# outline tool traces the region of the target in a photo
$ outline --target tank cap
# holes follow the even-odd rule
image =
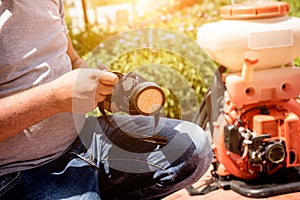
[[[273,17],[285,15],[289,13],[289,4],[286,2],[266,2],[264,3],[252,3],[234,4],[226,6],[221,7],[219,10],[220,16],[224,19],[249,19],[256,18]]]

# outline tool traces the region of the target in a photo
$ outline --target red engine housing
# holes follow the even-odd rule
[[[272,75],[266,76],[262,74],[266,72],[254,72],[252,82],[247,82],[242,78],[237,75],[229,75],[234,77],[225,77],[226,92],[225,90],[222,112],[213,123],[213,147],[218,163],[218,174],[222,176],[231,175],[247,180],[256,179],[262,176],[273,174],[281,168],[300,166],[300,105],[296,100],[299,93],[300,83],[300,69],[285,68],[281,72],[274,70],[275,78],[272,74],[272,69],[267,71]],[[284,73],[284,70],[289,71],[294,73]],[[285,85],[289,86],[287,91]]]
[[[299,105],[293,100],[286,102],[278,102],[278,104],[257,104],[245,107],[241,110],[237,109],[233,104],[227,101],[227,108],[230,112],[220,115],[218,120],[214,124],[214,134],[219,136],[214,147],[215,154],[220,164],[218,170],[218,174],[222,176],[231,174],[242,179],[256,179],[262,174],[272,174],[282,167],[292,167],[300,165],[300,147],[299,143],[300,139],[300,123],[298,115],[293,112],[288,111],[285,107],[299,111]],[[260,141],[262,144],[248,144],[250,140],[237,135],[242,133],[246,130],[253,136],[252,140],[263,136]],[[225,134],[226,126],[231,126],[241,130],[236,134]],[[262,109],[268,110],[269,114],[261,114]],[[256,161],[253,157],[257,156]],[[253,145],[252,148],[248,146]],[[240,150],[238,153],[236,149]]]

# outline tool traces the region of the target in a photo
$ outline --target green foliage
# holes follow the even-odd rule
[[[300,1],[298,0],[285,0],[283,1],[289,3],[290,9],[289,15],[291,16],[300,17]],[[281,1],[283,0],[279,0]]]
[[[98,26],[89,26],[91,27],[87,27],[83,30],[79,30],[81,31],[74,32],[73,29],[69,29],[69,33],[72,40],[72,43],[74,48],[78,54],[82,57],[84,57],[95,48],[97,47],[97,45],[106,39],[116,34],[116,32],[112,32],[106,29],[106,30]]]

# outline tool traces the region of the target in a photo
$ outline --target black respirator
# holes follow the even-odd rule
[[[124,112],[131,115],[144,115],[148,116],[153,115],[157,124],[159,119],[159,114],[165,102],[165,95],[163,91],[156,83],[148,81],[141,76],[135,73],[121,74],[123,73],[113,72],[118,76],[119,82],[115,86],[113,94],[106,97],[105,101],[98,104],[99,109],[105,119],[107,119],[105,110],[110,111],[110,112],[114,111],[113,106],[116,107],[116,111]],[[156,143],[165,144],[166,143],[166,139],[154,133],[152,137],[142,138],[142,139],[147,141]]]

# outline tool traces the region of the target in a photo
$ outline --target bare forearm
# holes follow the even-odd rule
[[[118,82],[118,78],[115,74],[95,69],[77,69],[66,73],[53,81],[48,83],[2,99],[0,99],[0,142],[18,133],[26,128],[51,116],[61,112],[66,112],[85,113],[95,108],[99,102],[103,101],[106,97],[106,95],[112,94],[114,85]]]
[[[55,94],[50,84],[45,84],[23,92],[15,95],[0,99],[0,110],[1,108],[0,117],[0,142],[18,133],[28,127],[52,115],[56,114],[60,112],[60,110],[56,104],[56,97],[53,95]]]

